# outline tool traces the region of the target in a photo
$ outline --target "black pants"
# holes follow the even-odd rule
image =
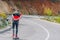
[[[18,30],[18,23],[20,22],[16,21],[13,21],[12,25],[13,31],[13,35],[15,31],[14,29],[16,28],[16,36],[17,38]]]

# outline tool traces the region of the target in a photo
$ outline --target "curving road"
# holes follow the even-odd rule
[[[22,17],[19,24],[19,34],[18,34],[20,39],[27,40],[60,40],[60,24],[50,22],[43,20],[42,20],[37,16],[29,16],[26,15],[22,16]],[[12,28],[11,30],[4,33],[0,34],[0,40],[12,40],[12,35],[11,37],[12,33]]]

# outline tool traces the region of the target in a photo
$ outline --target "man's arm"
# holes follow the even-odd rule
[[[20,11],[20,19],[22,17],[22,13]]]

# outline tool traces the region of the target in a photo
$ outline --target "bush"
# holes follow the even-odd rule
[[[44,8],[44,14],[48,16],[51,16],[52,14],[52,10],[49,8]]]
[[[5,28],[3,27],[7,26],[7,21],[6,23],[7,16],[5,12],[1,12],[3,13],[0,13],[0,28]]]
[[[0,17],[2,17],[4,19],[8,18],[7,17],[6,13],[5,12],[1,12],[3,13],[0,13]]]
[[[58,17],[54,18],[55,21],[59,23],[60,23],[60,17]]]
[[[54,17],[52,16],[48,17],[50,18],[46,17],[42,19],[53,22],[60,23],[60,16],[56,16]]]

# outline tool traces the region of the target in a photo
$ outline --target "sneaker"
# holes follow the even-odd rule
[[[14,34],[11,36],[14,37]]]
[[[15,34],[13,34],[12,37],[15,38]]]

